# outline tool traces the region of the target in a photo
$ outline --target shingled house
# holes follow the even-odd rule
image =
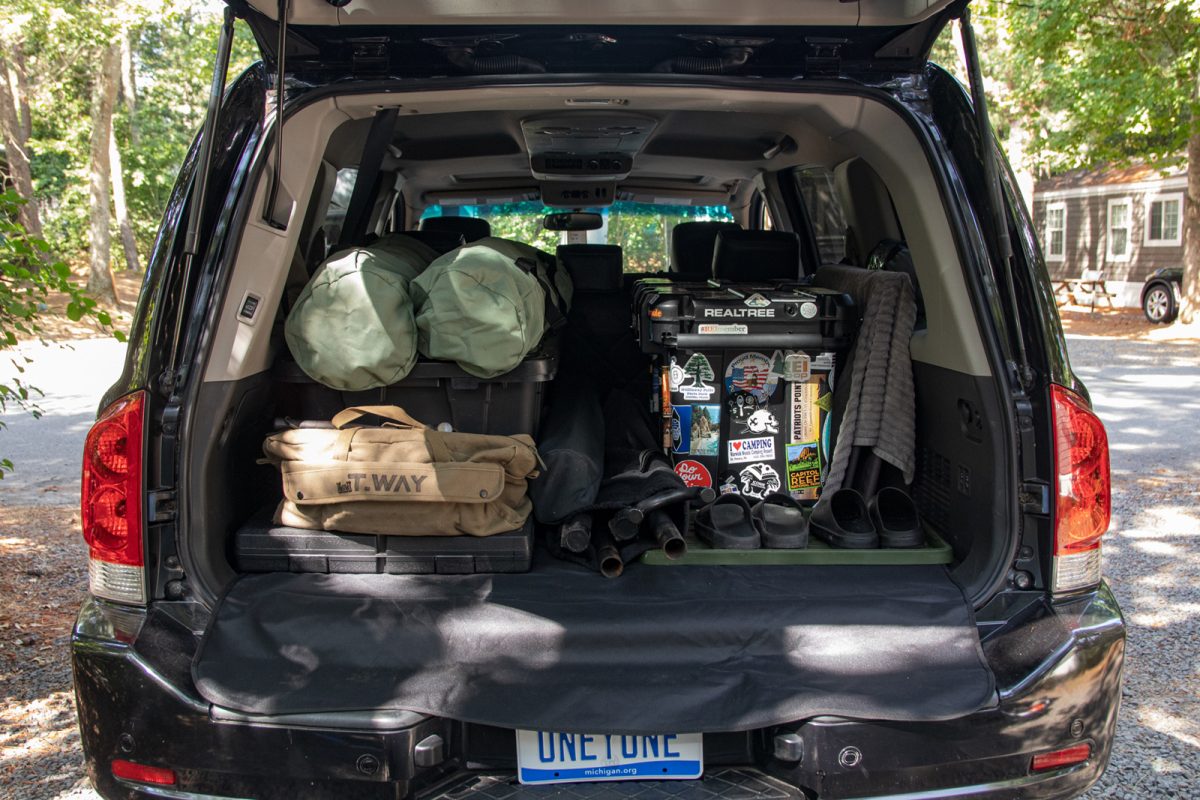
[[[1115,293],[1114,305],[1137,307],[1142,283],[1157,268],[1182,266],[1184,205],[1186,201],[1186,166],[1164,171],[1143,165],[1119,169],[1079,170],[1036,181],[1034,189],[1033,213],[1051,279],[1057,281],[1089,277],[1084,271],[1100,270],[1109,291]]]

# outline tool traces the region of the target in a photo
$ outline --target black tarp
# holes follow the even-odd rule
[[[994,679],[984,660],[969,605],[942,567],[653,567],[634,564],[619,580],[608,580],[569,564],[541,563],[529,574],[442,576],[267,574],[240,577],[223,596],[192,667],[199,694],[216,705],[249,713],[284,713],[360,709],[405,709],[501,727],[596,733],[702,732],[744,730],[823,714],[894,721],[951,719],[995,704]]]

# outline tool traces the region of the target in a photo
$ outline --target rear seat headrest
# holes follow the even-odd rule
[[[427,245],[439,254],[444,254],[466,244],[466,240],[462,233],[457,231],[432,229],[428,230],[405,231],[401,233]]]
[[[575,292],[618,292],[623,290],[623,252],[621,246],[595,244],[559,245],[556,254],[560,265],[568,271]]]
[[[420,231],[449,231],[461,234],[465,239],[469,243],[491,236],[491,227],[488,221],[480,218],[460,216],[451,216],[449,217],[430,217],[421,221],[419,227]]]
[[[670,251],[670,271],[691,278],[705,280],[711,276],[713,253],[716,238],[719,233],[726,230],[740,230],[740,225],[732,222],[706,222],[683,222],[676,225],[671,232]]]
[[[712,277],[716,279],[741,282],[768,280],[797,280],[800,276],[800,239],[795,233],[782,231],[761,231],[721,230],[717,236],[711,261]]]

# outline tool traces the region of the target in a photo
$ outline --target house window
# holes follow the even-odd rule
[[[1108,200],[1107,211],[1107,260],[1112,261],[1126,261],[1130,260],[1132,247],[1131,238],[1132,223],[1131,202],[1129,198]]]
[[[1046,224],[1044,245],[1045,249],[1045,256],[1047,261],[1065,261],[1066,207],[1064,203],[1051,203],[1046,206]]]
[[[1151,246],[1180,246],[1182,242],[1182,223],[1183,193],[1153,195],[1146,197],[1145,230],[1145,244]]]

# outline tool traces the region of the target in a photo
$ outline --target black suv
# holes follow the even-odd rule
[[[1111,508],[1107,438],[1071,365],[1036,235],[989,129],[966,1],[830,0],[564,3],[528,0],[417,3],[374,0],[228,0],[206,122],[183,166],[150,261],[123,369],[86,441],[82,504],[91,591],[74,628],[72,655],[82,741],[91,780],[105,798],[570,796],[905,797],[1072,797],[1095,782],[1109,761],[1121,694],[1125,623],[1099,568]],[[773,551],[714,566],[647,553],[613,580],[534,551],[505,562],[467,552],[487,539],[452,536],[422,561],[404,536],[332,536],[319,550],[248,554],[244,536],[279,545],[280,472],[261,458],[265,435],[330,418],[289,356],[284,323],[311,275],[343,248],[399,235],[448,251],[489,233],[559,250],[591,332],[630,337],[642,299],[664,284],[727,291],[782,266],[796,293],[834,273],[905,272],[915,285],[918,310],[909,347],[915,410],[910,491],[931,546],[849,566],[828,546],[815,564],[774,560]],[[605,366],[564,352],[483,381],[423,360],[424,380],[366,393],[436,424],[438,408],[483,414],[478,433],[528,433],[565,401],[564,377]],[[795,419],[770,412],[748,423],[760,451],[789,448],[786,475],[825,446],[798,448]],[[959,18],[972,86],[968,90],[928,59],[934,39]],[[740,315],[700,330],[732,343],[768,312],[773,290],[755,287]],[[723,373],[732,394],[746,402],[777,378],[748,353]],[[244,24],[254,33],[263,60],[225,85],[232,36]],[[690,405],[694,453],[736,407]],[[595,212],[589,230],[543,231],[544,207]],[[689,458],[674,466],[688,486],[739,492]],[[741,494],[755,498],[782,484],[766,464],[742,473]],[[706,362],[690,371],[694,388],[717,392],[723,371]],[[659,374],[639,363],[635,372],[658,411]],[[688,452],[668,423],[661,450]],[[365,400],[337,395],[334,408]]]

